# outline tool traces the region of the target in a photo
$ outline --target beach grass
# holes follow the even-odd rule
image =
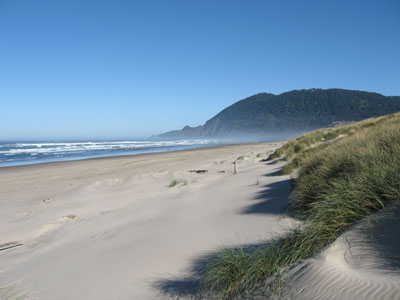
[[[400,113],[335,128],[331,131],[319,130],[287,143],[271,155],[276,159],[288,154],[291,147],[296,154],[295,146],[302,144],[311,145],[326,140],[334,141],[304,150],[304,146],[299,146],[297,153],[302,153],[302,156],[296,156],[292,161],[296,161],[290,168],[301,167],[292,195],[291,209],[294,216],[301,220],[302,224],[289,231],[283,236],[257,247],[249,248],[225,249],[210,262],[202,282],[202,292],[207,295],[212,295],[224,299],[230,299],[239,294],[251,291],[269,276],[276,276],[274,291],[279,294],[281,273],[289,266],[313,255],[331,243],[350,226],[359,220],[385,208],[390,203],[400,200]],[[343,138],[336,139],[341,135],[347,135]],[[284,171],[289,173],[291,169]]]
[[[173,180],[172,180],[168,186],[169,187],[174,187],[178,185],[180,185],[184,186],[188,184],[187,180],[181,179],[175,179]]]
[[[399,118],[399,114],[392,114],[376,118],[367,119],[360,122],[348,124],[347,125],[330,128],[321,129],[308,133],[288,142],[268,156],[268,160],[273,160],[279,158],[289,163],[282,169],[282,175],[290,174],[295,170],[306,163],[307,159],[314,156],[315,150],[314,148],[323,147],[327,143],[335,142],[339,139],[344,137],[353,135],[369,128],[377,126],[390,120]]]

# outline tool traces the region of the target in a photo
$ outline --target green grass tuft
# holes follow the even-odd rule
[[[184,186],[188,184],[186,180],[180,179],[175,179],[173,180],[172,180],[168,186],[169,187],[173,187],[178,185],[182,185]]]
[[[325,141],[327,141],[335,139],[338,137],[339,137],[340,133],[339,130],[335,130],[333,131],[329,131],[324,137]]]
[[[307,144],[304,142],[298,142],[300,143],[296,143],[294,146],[294,152],[297,153],[305,151],[307,148]]]
[[[276,150],[271,154],[269,155],[268,160],[273,160],[281,157],[285,151],[281,148],[280,148]]]
[[[360,122],[350,124],[338,127],[335,127],[327,129],[320,129],[303,135],[286,143],[280,148],[276,150],[269,156],[267,160],[272,160],[280,158],[285,161],[290,165],[282,171],[282,174],[290,174],[289,171],[292,172],[307,162],[306,158],[310,156],[308,152],[321,144],[336,142],[339,140],[338,137],[343,136],[351,136],[373,127],[374,127],[389,121],[399,119],[399,113],[375,118],[367,119]],[[298,161],[293,163],[291,162],[300,156],[302,157],[300,165]]]
[[[286,164],[281,170],[280,174],[283,175],[289,175],[293,173],[293,172],[296,168],[296,167],[294,163],[290,162],[291,163]]]

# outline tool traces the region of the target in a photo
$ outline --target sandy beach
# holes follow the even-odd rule
[[[0,168],[0,244],[19,240],[23,245],[0,251],[0,275],[3,284],[20,280],[18,287],[36,299],[49,300],[74,299],[164,299],[168,297],[159,286],[165,280],[188,277],[194,260],[217,250],[222,246],[232,246],[260,242],[280,234],[292,224],[293,220],[281,214],[288,203],[289,176],[279,176],[277,172],[281,165],[259,162],[282,143],[260,143],[153,154],[40,164],[36,165]],[[233,161],[239,157],[237,174],[233,174]],[[174,180],[183,181],[169,188]],[[192,170],[207,170],[207,173],[197,173]]]
[[[291,177],[278,175],[283,164],[261,161],[282,143],[261,143],[217,147],[174,152],[0,168],[0,285],[18,282],[16,288],[34,299],[46,300],[99,299],[197,299],[193,293],[198,287],[198,270],[206,263],[208,258],[224,247],[258,244],[280,235],[297,222],[285,212],[289,199]],[[315,256],[289,268],[280,299],[400,299],[399,242],[397,235],[399,228],[398,208],[393,208],[388,215],[381,213],[370,220],[364,220],[342,236],[333,244]],[[265,299],[268,294],[268,286],[262,286],[242,299]],[[232,163],[237,159],[237,175]]]

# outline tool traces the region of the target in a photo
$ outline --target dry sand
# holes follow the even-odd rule
[[[273,165],[262,162],[256,154],[269,152],[277,148],[280,143],[241,145],[124,157],[118,157],[0,168],[0,244],[20,240],[24,245],[0,251],[0,274],[3,283],[20,280],[19,288],[23,288],[36,299],[46,300],[77,299],[93,300],[142,299],[163,299],[167,298],[157,286],[165,279],[185,277],[193,266],[193,260],[216,250],[221,246],[255,243],[280,233],[292,224],[292,219],[282,216],[282,209],[287,205],[289,189],[288,176],[277,176],[278,164]],[[186,180],[187,185],[168,186],[173,179]],[[244,156],[238,163],[238,173],[234,175],[232,162],[240,156]],[[208,173],[200,174],[187,171],[196,169],[207,169]]]
[[[380,212],[369,218],[362,220],[341,236],[329,247],[313,258],[308,259],[291,268],[281,299],[289,299],[306,300],[310,299],[331,300],[352,300],[356,299],[371,300],[400,300],[400,208],[393,207],[384,212]]]

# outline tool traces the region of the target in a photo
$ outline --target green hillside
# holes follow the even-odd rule
[[[341,122],[351,122],[392,113],[400,111],[400,96],[386,96],[376,93],[339,89],[310,89],[308,90],[295,90],[277,95],[266,93],[257,94],[237,102],[226,108],[209,120],[203,126],[193,127],[186,126],[183,130],[170,131],[157,137],[163,138],[199,138],[222,137],[238,137],[248,134],[268,134],[297,131],[308,131],[323,127],[330,127]]]

